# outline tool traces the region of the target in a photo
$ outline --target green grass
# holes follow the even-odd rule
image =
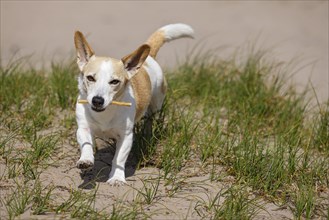
[[[70,63],[59,65],[53,64],[50,70],[37,71],[32,68],[26,69],[20,67],[20,62],[0,68],[0,149],[1,157],[0,161],[6,168],[0,177],[0,181],[15,180],[14,190],[1,200],[6,205],[9,218],[13,219],[26,211],[27,207],[32,207],[33,214],[38,215],[49,213],[77,218],[99,219],[146,218],[151,217],[145,210],[159,202],[159,198],[175,198],[186,185],[187,177],[183,171],[190,167],[197,167],[202,171],[197,175],[208,175],[214,183],[223,181],[226,176],[233,176],[232,186],[213,195],[208,194],[205,199],[198,198],[192,208],[200,218],[221,219],[251,219],[263,208],[257,201],[262,200],[289,208],[296,219],[328,218],[328,205],[321,195],[328,190],[329,180],[329,101],[314,107],[317,111],[309,111],[306,88],[304,94],[297,94],[292,86],[285,84],[291,67],[269,61],[264,52],[252,52],[245,58],[245,62],[237,63],[238,58],[223,60],[217,60],[205,55],[191,56],[188,61],[167,74],[169,89],[163,109],[156,115],[153,127],[153,136],[145,138],[142,122],[136,127],[133,151],[139,161],[139,167],[147,166],[160,168],[159,177],[142,181],[142,188],[135,188],[136,200],[128,204],[124,202],[113,205],[110,212],[96,209],[97,188],[88,192],[78,189],[72,189],[69,193],[69,197],[60,203],[54,201],[56,186],[43,186],[39,176],[51,165],[59,152],[63,141],[67,141],[77,149],[74,134],[76,127],[73,114],[77,91],[77,67]],[[164,195],[158,188],[163,184],[167,190]],[[60,113],[65,116],[58,119]]]
[[[16,178],[14,182],[15,187],[11,194],[4,199],[4,205],[8,213],[8,218],[13,219],[23,213],[31,206],[32,213],[35,215],[41,215],[46,213],[44,212],[51,210],[51,200],[50,196],[54,189],[54,186],[45,186],[44,188],[39,180],[33,181],[22,181]]]
[[[317,156],[320,152],[328,152],[328,112],[327,108],[321,110],[315,121],[308,121],[307,102],[304,98],[304,94],[297,95],[293,88],[284,84],[285,80],[279,73],[285,73],[286,67],[273,64],[266,62],[263,52],[250,55],[244,64],[238,65],[233,61],[194,60],[182,66],[174,73],[169,75],[169,80],[171,87],[171,93],[174,97],[174,102],[179,103],[181,111],[185,119],[194,113],[194,122],[185,130],[193,131],[193,139],[183,138],[183,140],[189,140],[190,149],[196,148],[195,154],[200,155],[201,162],[205,164],[211,164],[213,179],[220,178],[221,173],[216,173],[216,165],[225,165],[229,173],[237,177],[238,182],[245,183],[272,201],[289,202],[286,198],[290,196],[298,198],[294,201],[296,206],[307,203],[306,207],[298,208],[303,211],[294,212],[295,216],[310,218],[314,217],[316,186],[320,185],[328,188],[328,155]],[[296,184],[307,191],[302,195],[292,191],[292,187]],[[271,80],[272,75],[277,76]],[[163,160],[168,161],[163,155]],[[309,128],[315,128],[312,132]],[[188,106],[188,110],[183,108]],[[196,125],[200,129],[195,129]]]
[[[58,206],[56,207],[55,211],[57,214],[64,213],[70,213],[70,217],[73,218],[80,218],[97,219],[98,215],[102,215],[96,211],[94,207],[95,200],[97,189],[97,188],[92,191],[87,193],[86,193],[80,190],[78,190],[72,189],[72,190],[69,195],[70,195],[69,198],[64,201]]]
[[[140,201],[144,202],[149,205],[157,199],[158,187],[159,189],[160,181],[160,176],[154,180],[150,178],[147,180],[142,180],[143,186],[141,189],[134,189],[137,191],[136,200],[140,200]]]
[[[220,190],[213,198],[211,195],[207,195],[207,200],[202,199],[198,199],[195,209],[199,216],[203,218],[218,219],[252,219],[252,218],[260,208],[257,206],[256,199],[252,199],[248,198],[250,195],[247,190],[239,186],[234,186],[225,191]]]
[[[313,142],[313,146],[315,147],[321,152],[328,155],[329,153],[329,104],[329,100],[327,103],[322,106],[321,107],[318,112],[319,112],[319,114],[315,116],[315,125],[313,133],[314,133]]]

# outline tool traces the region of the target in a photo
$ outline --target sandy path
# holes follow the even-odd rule
[[[263,48],[273,48],[274,58],[279,61],[288,61],[297,57],[299,62],[298,67],[306,66],[295,74],[294,81],[302,88],[310,79],[316,90],[321,101],[328,100],[328,1],[274,1],[262,2],[258,1],[210,2],[197,2],[193,1],[171,2],[161,1],[157,2],[141,1],[110,2],[102,1],[95,2],[33,1],[1,1],[1,56],[3,65],[7,62],[14,52],[19,51],[19,55],[33,54],[32,60],[38,67],[52,60],[60,60],[71,57],[73,53],[73,32],[78,29],[89,35],[89,40],[92,44],[97,54],[120,58],[136,48],[140,44],[144,42],[151,32],[165,24],[179,22],[190,24],[196,30],[196,41],[188,40],[177,41],[162,48],[159,58],[160,63],[164,66],[174,66],[177,62],[177,58],[184,57],[188,49],[193,47],[197,42],[205,42],[205,50],[220,46],[227,48],[218,50],[220,56],[225,57],[237,47],[245,45],[248,40],[258,39],[259,46]]]

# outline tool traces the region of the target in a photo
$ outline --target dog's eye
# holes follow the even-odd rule
[[[112,80],[108,83],[111,85],[116,85],[120,83],[120,81],[115,79],[113,80]]]
[[[88,81],[95,82],[96,81],[94,77],[90,75],[89,75],[86,77]]]

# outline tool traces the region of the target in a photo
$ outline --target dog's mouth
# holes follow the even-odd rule
[[[101,107],[99,107],[91,106],[92,110],[96,111],[97,112],[101,112],[105,110],[105,108]]]

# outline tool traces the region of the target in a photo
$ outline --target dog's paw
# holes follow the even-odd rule
[[[107,183],[111,185],[112,186],[122,186],[128,183],[126,181],[124,178],[117,177],[113,177],[111,178],[108,180],[107,179]]]
[[[94,162],[90,160],[84,159],[80,159],[77,163],[77,165],[76,163],[77,168],[84,170],[92,168],[94,164]]]

